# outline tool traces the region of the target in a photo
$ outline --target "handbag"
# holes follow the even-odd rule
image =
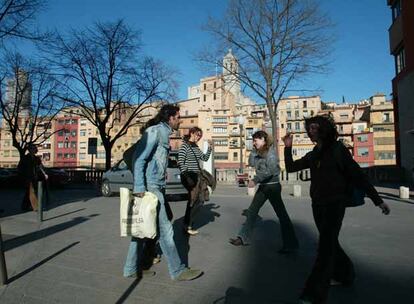
[[[120,188],[120,223],[121,237],[130,236],[140,238],[147,238],[154,239],[157,234],[157,211],[158,199],[156,195],[150,192],[146,192],[143,198],[133,196],[131,192],[128,188]]]

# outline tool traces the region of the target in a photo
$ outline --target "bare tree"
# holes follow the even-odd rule
[[[163,63],[141,53],[141,43],[139,33],[128,27],[122,19],[115,22],[97,23],[93,26],[82,30],[72,30],[66,37],[58,33],[53,43],[45,45],[45,50],[49,56],[49,61],[56,71],[61,76],[67,92],[58,96],[63,100],[80,110],[79,115],[87,119],[98,129],[106,154],[105,166],[108,170],[111,165],[111,150],[116,141],[122,136],[126,134],[129,128],[138,124],[140,113],[151,101],[166,99],[172,97],[175,91],[175,83],[172,79],[174,72],[166,67]]]
[[[20,157],[24,156],[29,144],[42,144],[53,134],[52,129],[52,122],[57,114],[62,110],[63,104],[54,97],[57,93],[60,87],[60,83],[50,74],[47,68],[39,63],[34,63],[24,59],[19,53],[8,53],[4,57],[1,68],[3,72],[0,79],[0,113],[5,130],[10,133],[12,141],[12,146],[18,150]]]
[[[3,43],[6,38],[11,38],[11,37],[27,39],[39,39],[44,36],[38,33],[34,24],[36,16],[45,5],[45,0],[0,0],[0,42]]]
[[[210,18],[203,29],[211,33],[218,48],[211,52],[211,45],[208,50],[201,52],[198,58],[201,62],[221,65],[219,58],[223,56],[225,48],[231,48],[238,61],[238,71],[232,70],[225,66],[222,67],[235,77],[239,82],[250,90],[267,104],[273,129],[273,137],[277,139],[277,104],[287,91],[293,91],[293,86],[310,74],[324,71],[328,62],[327,57],[333,37],[330,33],[331,24],[329,18],[322,13],[316,1],[310,0],[230,0],[226,15],[221,19]]]

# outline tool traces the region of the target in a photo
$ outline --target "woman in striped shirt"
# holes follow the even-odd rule
[[[197,144],[201,138],[203,133],[201,129],[197,127],[192,127],[189,131],[188,135],[184,137],[183,143],[179,151],[178,158],[178,163],[181,174],[181,180],[184,186],[188,191],[188,196],[189,196],[184,219],[185,230],[190,235],[196,235],[199,231],[192,229],[192,224],[194,216],[194,211],[196,210],[196,206],[199,202],[199,174],[201,170],[199,161],[206,161],[209,159],[212,149],[212,144],[211,140],[208,141],[209,145],[207,152],[204,154],[199,148]]]

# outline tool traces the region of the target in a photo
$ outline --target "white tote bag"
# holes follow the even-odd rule
[[[131,236],[139,238],[155,238],[157,234],[157,211],[158,199],[156,195],[150,192],[145,192],[145,196],[141,198],[133,196],[131,192],[128,188],[120,188],[120,221],[121,237],[127,236]]]

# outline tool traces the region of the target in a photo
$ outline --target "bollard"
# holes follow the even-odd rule
[[[1,227],[0,225],[0,264],[1,282],[0,280],[1,285],[3,285],[7,284],[8,279],[6,263],[5,264],[4,249],[2,236]]]
[[[42,200],[43,190],[42,185],[42,181],[38,181],[38,207],[37,205],[38,211],[38,218],[39,222],[42,222],[43,220],[43,213]]]
[[[408,187],[400,186],[399,193],[400,199],[409,199],[409,189]]]
[[[296,197],[301,197],[301,185],[294,185],[293,188],[293,196]]]

